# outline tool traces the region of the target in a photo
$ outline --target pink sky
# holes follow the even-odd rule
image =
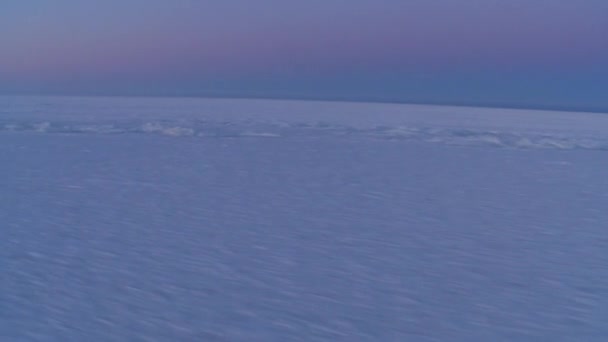
[[[435,1],[310,0],[305,2],[227,0],[221,1],[108,0],[101,3],[75,0],[31,1],[4,0],[0,7],[0,77],[0,88],[11,88],[11,82],[24,86],[69,87],[70,82],[81,84],[103,79],[106,84],[132,82],[162,83],[168,80],[192,84],[198,77],[203,84],[208,77],[253,80],[257,77],[275,78],[283,75],[290,80],[328,75],[335,79],[341,75],[398,73],[461,75],[470,72],[476,75],[485,71],[505,75],[511,72],[523,74],[531,70],[547,73],[546,78],[608,69],[608,2],[598,0],[560,1],[439,0]]]

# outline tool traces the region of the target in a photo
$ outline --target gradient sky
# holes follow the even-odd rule
[[[608,111],[608,0],[262,0],[1,0],[0,5],[0,93],[56,94],[77,95],[180,95],[341,99],[590,109]]]

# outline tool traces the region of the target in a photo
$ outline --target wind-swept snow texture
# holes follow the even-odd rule
[[[399,105],[243,100],[0,97],[0,341],[608,341],[608,115],[596,114]]]

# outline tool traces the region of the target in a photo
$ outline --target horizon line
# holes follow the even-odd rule
[[[91,93],[74,94],[64,93],[34,93],[8,92],[6,93],[0,93],[0,97],[61,97],[84,98],[145,98],[172,99],[176,98],[203,99],[224,99],[247,100],[292,101],[330,102],[353,103],[386,104],[396,104],[426,106],[457,107],[524,110],[531,110],[565,112],[574,112],[604,114],[608,114],[608,108],[589,106],[565,106],[534,104],[510,104],[498,102],[470,101],[413,101],[386,98],[388,99],[368,97],[358,97],[358,98],[334,96],[286,96],[219,94],[117,94]]]

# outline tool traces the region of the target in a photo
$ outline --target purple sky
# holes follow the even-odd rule
[[[608,0],[326,0],[289,1],[285,0],[1,0],[0,5],[0,92],[129,95],[196,95],[322,98],[448,103],[492,104],[513,106],[582,107],[608,110]]]

